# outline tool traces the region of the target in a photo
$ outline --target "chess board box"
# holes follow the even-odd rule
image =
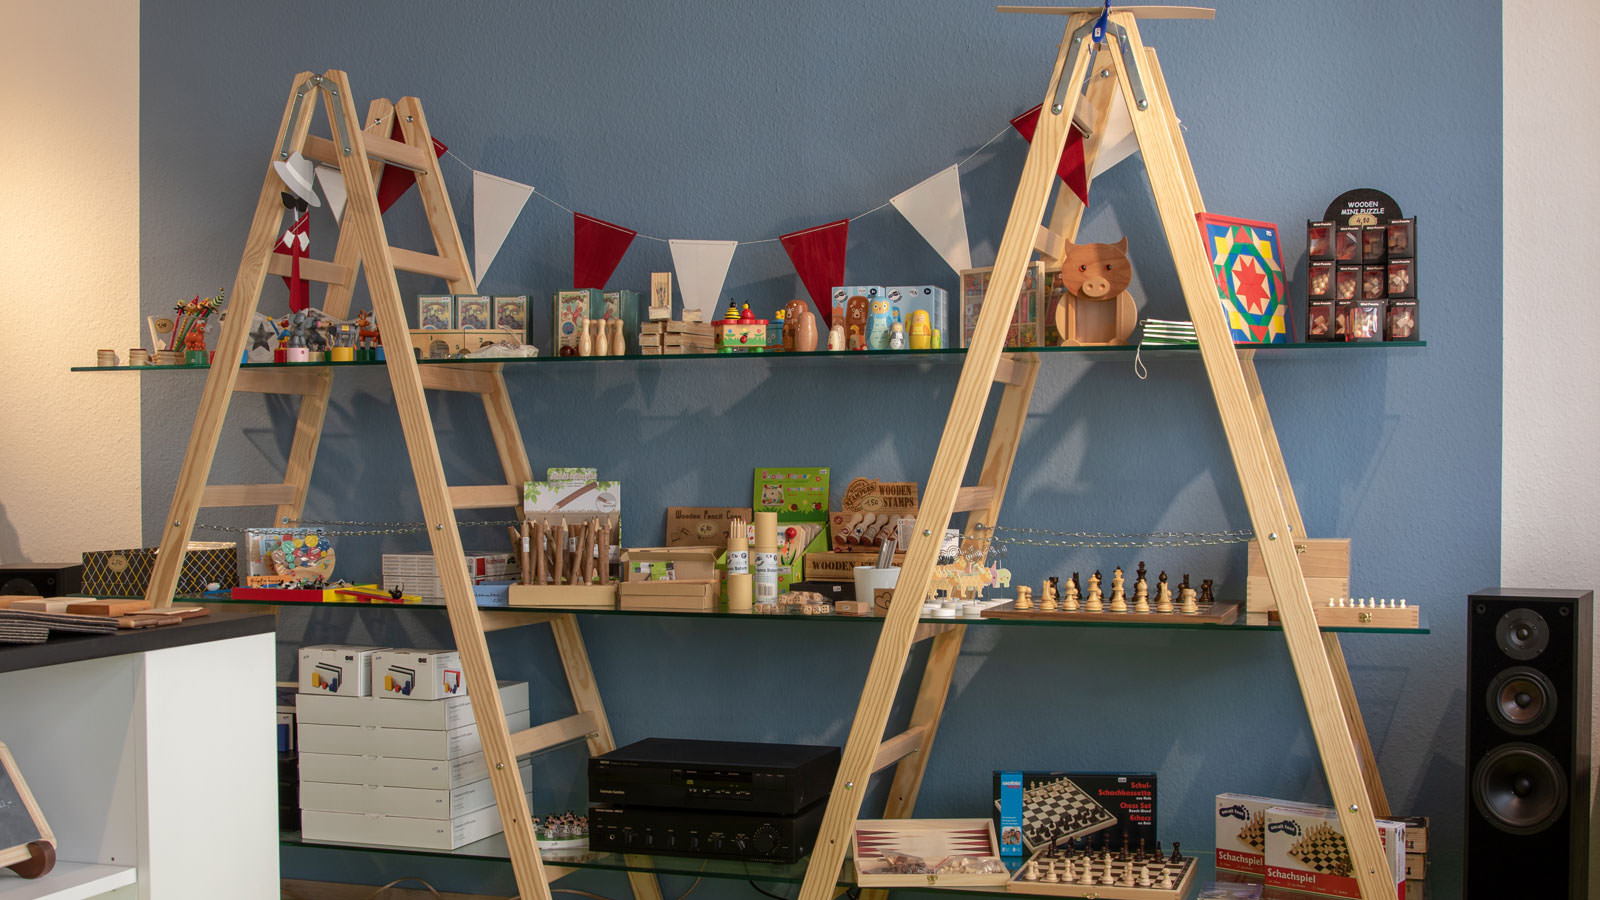
[[[1215,797],[1215,868],[1220,871],[1228,871],[1252,876],[1252,880],[1263,880],[1265,872],[1265,827],[1267,810],[1274,807],[1314,810],[1326,809],[1319,805],[1237,793],[1222,793]]]
[[[858,820],[853,831],[851,848],[858,885],[862,887],[965,887],[1006,885],[1011,874],[998,855],[996,836],[990,819],[922,819]]]
[[[993,773],[995,827],[1000,837],[1000,853],[1010,867],[1018,866],[1033,854],[1048,847],[1053,839],[1059,846],[1074,838],[1102,835],[1117,845],[1125,834],[1132,848],[1142,841],[1153,847],[1157,839],[1157,779],[1155,773],[1124,773],[1002,770]]]
[[[1361,898],[1346,841],[1336,813],[1331,810],[1274,806],[1266,810],[1265,885],[1269,891],[1280,888],[1329,897]],[[1397,886],[1398,900],[1406,899],[1405,826],[1403,822],[1380,819],[1376,823],[1390,870]]]

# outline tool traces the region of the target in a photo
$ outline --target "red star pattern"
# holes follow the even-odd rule
[[[1247,257],[1242,257],[1237,260],[1233,275],[1235,293],[1247,306],[1251,313],[1259,315],[1265,311],[1270,301],[1270,297],[1265,284],[1266,276],[1257,266],[1255,260]]]

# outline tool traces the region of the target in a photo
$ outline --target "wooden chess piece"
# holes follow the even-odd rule
[[[1174,609],[1167,575],[1163,570],[1158,579],[1158,587],[1156,613],[1172,613]]]
[[[1074,572],[1072,578],[1069,580],[1065,597],[1061,605],[1062,611],[1074,612],[1080,610],[1078,579],[1078,573]]]
[[[1057,599],[1050,583],[1046,580],[1041,587],[1041,596],[1040,611],[1055,611],[1058,607]]]
[[[1151,610],[1148,598],[1148,585],[1145,577],[1143,563],[1141,562],[1137,579],[1135,585],[1135,600],[1134,611],[1138,613],[1149,613]]]
[[[1023,611],[1033,610],[1033,604],[1031,598],[1031,588],[1027,586],[1018,586],[1017,591],[1017,598],[1014,606],[1014,610]]]
[[[1213,579],[1206,579],[1202,581],[1198,601],[1203,604],[1209,604],[1214,603],[1214,598],[1212,593]]]
[[[1124,579],[1122,570],[1120,566],[1114,568],[1112,583],[1112,591],[1110,607],[1111,612],[1127,612],[1128,608],[1125,597],[1124,588]]]
[[[1104,608],[1102,601],[1100,572],[1096,571],[1090,578],[1088,591],[1084,609],[1089,612],[1102,612]]]
[[[1180,601],[1179,610],[1182,614],[1191,615],[1199,613],[1199,607],[1196,601],[1196,593],[1194,589],[1186,584],[1180,588]]]

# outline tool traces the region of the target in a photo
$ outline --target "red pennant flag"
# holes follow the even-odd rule
[[[385,165],[382,171],[377,190],[377,197],[380,213],[385,212],[415,184],[415,174],[410,170],[399,166]],[[391,128],[391,138],[398,141],[405,139],[398,117]],[[449,148],[436,138],[431,138],[436,158],[442,156]]]
[[[844,284],[847,235],[849,220],[846,219],[780,236],[780,240],[815,305],[831,328],[832,288]]]
[[[1084,138],[1074,123],[1069,128],[1068,139],[1057,167],[1058,176],[1068,185],[1084,204],[1088,206],[1088,182],[1084,152]],[[1027,141],[1031,142],[1042,108],[1042,103],[1012,119],[1010,123]]]
[[[574,212],[574,289],[603,289],[638,232],[589,216]]]
[[[291,256],[291,275],[283,278],[290,291],[289,306],[291,311],[301,311],[309,306],[308,284],[300,277],[300,259],[307,257],[309,246],[309,212],[300,215],[284,233],[280,240],[274,247],[274,252]]]

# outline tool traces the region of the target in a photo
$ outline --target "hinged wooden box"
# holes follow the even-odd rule
[[[1313,607],[1325,606],[1329,598],[1349,596],[1350,539],[1321,539],[1299,538],[1294,543],[1308,588]],[[1268,620],[1268,614],[1279,607],[1267,575],[1257,539],[1248,543],[1247,557],[1246,608],[1248,624],[1265,624]]]
[[[716,581],[716,558],[720,550],[714,546],[679,546],[656,548],[629,548],[622,551],[621,558],[624,582]]]
[[[513,607],[553,608],[616,608],[617,588],[615,584],[599,585],[573,585],[555,584],[535,585],[513,584],[508,586],[508,606]]]
[[[911,819],[857,820],[852,836],[852,851],[857,873],[857,883],[863,887],[955,887],[1005,884],[1011,876],[999,856],[993,821],[988,818],[966,819]]]
[[[696,580],[626,581],[619,586],[619,608],[626,611],[665,611],[708,612],[716,610],[719,590],[717,581],[713,579]]]

